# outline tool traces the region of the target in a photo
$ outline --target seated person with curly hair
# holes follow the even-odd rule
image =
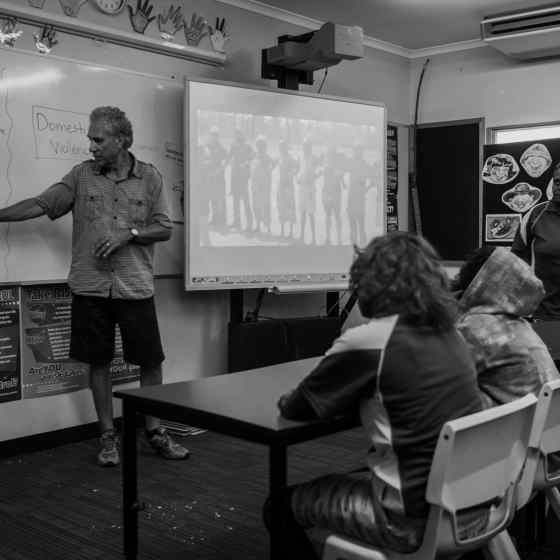
[[[283,514],[293,553],[290,558],[315,558],[315,552],[305,533],[306,528],[321,527],[382,548],[406,552],[416,550],[421,544],[429,507],[424,497],[434,450],[442,427],[446,421],[479,411],[481,406],[472,359],[462,338],[454,327],[457,307],[436,251],[423,237],[404,232],[394,232],[374,239],[362,250],[357,249],[350,271],[350,286],[356,291],[361,314],[370,320],[365,324],[349,329],[336,340],[319,363],[295,389],[280,398],[279,407],[283,416],[292,419],[328,418],[343,413],[359,412],[371,447],[367,459],[368,469],[344,474],[332,474],[286,489]],[[466,531],[476,532],[487,520],[476,513],[467,520]],[[269,524],[270,505],[265,507],[265,523]]]
[[[461,293],[459,304],[462,310],[457,327],[466,340],[474,360],[485,409],[523,397],[530,392],[537,394],[544,383],[560,376],[546,345],[525,318],[534,313],[545,295],[543,284],[535,275],[528,264],[506,248],[486,246],[480,248],[471,255],[462,267],[454,283],[454,288]]]

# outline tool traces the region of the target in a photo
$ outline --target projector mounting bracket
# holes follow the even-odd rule
[[[313,85],[313,71],[299,70],[269,63],[267,49],[262,49],[261,54],[261,77],[267,79],[274,79],[278,80],[278,87],[283,89],[298,90],[300,84]],[[306,43],[310,41],[315,32],[309,32],[298,36],[286,35],[279,36],[277,40],[279,45],[286,42],[301,43]]]

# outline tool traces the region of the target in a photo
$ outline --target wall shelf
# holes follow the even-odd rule
[[[52,26],[56,31],[84,38],[106,42],[117,45],[138,49],[157,54],[164,55],[213,66],[224,66],[226,59],[226,54],[148,37],[141,34],[128,32],[67,16],[54,14],[37,9],[24,6],[17,6],[0,0],[0,17],[16,18],[20,24],[40,26]]]

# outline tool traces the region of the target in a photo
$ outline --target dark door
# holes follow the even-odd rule
[[[464,260],[467,254],[479,246],[480,233],[479,218],[480,174],[483,123],[482,119],[418,125],[416,140],[417,184],[423,235],[436,247],[444,260]]]

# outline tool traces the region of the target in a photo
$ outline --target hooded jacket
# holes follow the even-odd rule
[[[542,282],[535,276],[528,264],[505,248],[499,246],[489,257],[465,291],[460,300],[463,313],[458,322],[458,327],[471,351],[478,375],[478,383],[482,393],[483,406],[487,408],[514,400],[532,392],[536,394],[544,383],[560,376],[546,345],[524,317],[532,315],[539,305],[545,294]]]

